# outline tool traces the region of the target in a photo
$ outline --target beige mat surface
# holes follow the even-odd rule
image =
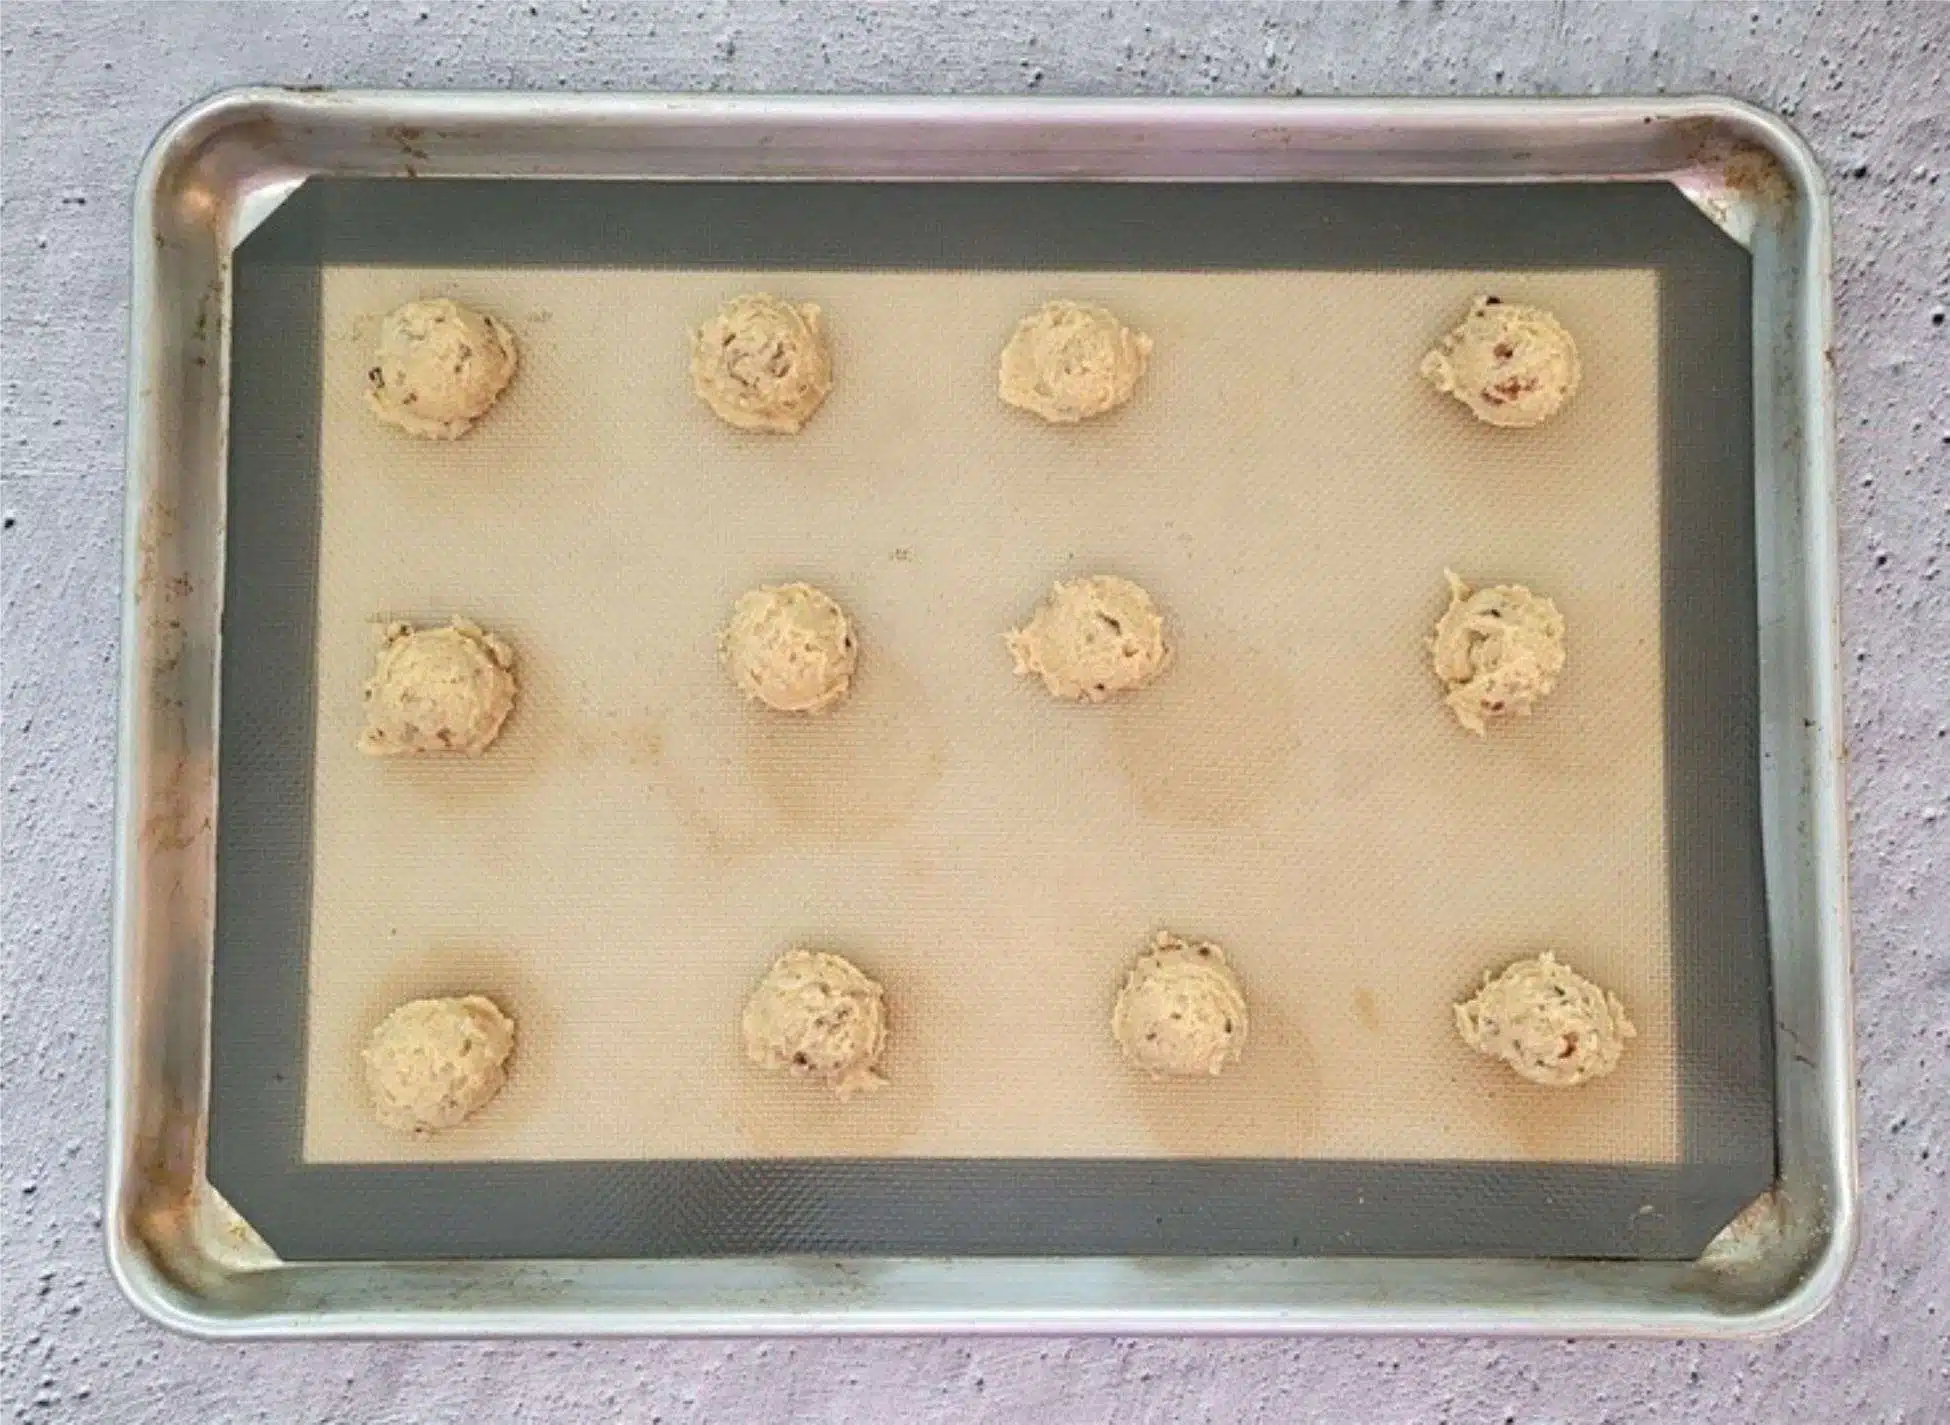
[[[324,462],[305,1155],[313,1162],[804,1155],[1461,1157],[1672,1162],[1678,1149],[1663,815],[1656,279],[1650,272],[888,274],[328,268],[324,275]],[[470,616],[517,646],[523,695],[502,739],[482,760],[369,761],[354,750],[376,619],[439,620]],[[839,949],[886,983],[894,1026],[885,1093],[849,1104],[749,1069],[737,1043],[738,1007],[772,956],[795,943]],[[510,1086],[476,1121],[431,1143],[393,1137],[367,1116],[357,1051],[372,1023],[404,997],[491,993],[520,1023]],[[1529,1087],[1457,1041],[1448,1009],[1490,967],[1546,947],[1619,992],[1642,1032],[1614,1077],[1570,1093]],[[360,394],[378,316],[404,299],[446,293],[506,320],[522,343],[521,373],[495,412],[459,443],[414,442],[371,418]],[[823,305],[836,343],[837,389],[800,437],[748,435],[723,427],[689,393],[685,331],[729,295],[756,288]],[[1421,643],[1445,604],[1444,566],[1475,582],[1521,581],[1556,598],[1568,621],[1568,671],[1538,716],[1478,741],[1444,710]],[[1106,708],[1063,707],[1012,674],[1002,640],[1059,578],[1100,570],[1137,578],[1167,610],[1178,658],[1163,684]],[[1155,1085],[1128,1072],[1108,1038],[1109,1005],[1129,960],[1160,925],[1227,946],[1254,1016],[1244,1062],[1215,1082]],[[1490,431],[1418,380],[1416,362],[1480,289],[1551,306],[1582,340],[1586,384],[1563,418],[1535,432]],[[714,660],[714,635],[744,587],[799,577],[821,584],[853,612],[864,651],[855,699],[825,721],[785,722],[740,704]],[[995,357],[1019,314],[1052,295],[1106,301],[1158,344],[1134,405],[1096,425],[1053,430],[995,399]]]

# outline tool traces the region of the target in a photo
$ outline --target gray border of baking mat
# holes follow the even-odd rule
[[[1688,1258],[1775,1177],[1773,1049],[1761,845],[1749,258],[1666,184],[1548,185],[620,183],[313,179],[236,253],[221,714],[221,739],[209,1154],[212,1181],[284,1258],[298,1260],[746,1255],[1439,1255]],[[1276,1160],[738,1160],[316,1165],[302,1160],[319,498],[319,280],[323,263],[895,269],[1316,269],[1654,267],[1660,275],[1662,509],[1668,834],[1683,1151],[1677,1165]]]

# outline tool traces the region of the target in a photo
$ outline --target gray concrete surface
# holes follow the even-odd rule
[[[771,1420],[1311,1421],[1337,1425],[1950,1420],[1950,405],[1950,5],[1301,5],[697,3],[639,10],[615,5],[334,3],[286,5],[6,5],[0,9],[4,391],[4,957],[0,959],[0,1213],[0,1386],[16,1420],[236,1421]],[[175,110],[219,86],[258,83],[613,89],[1245,94],[1734,92],[1792,117],[1819,148],[1837,193],[1845,581],[1866,1232],[1857,1268],[1837,1307],[1801,1333],[1757,1346],[1646,1343],[1014,1341],[206,1346],[168,1337],[135,1317],[107,1279],[98,1242],[130,185],[145,142]]]

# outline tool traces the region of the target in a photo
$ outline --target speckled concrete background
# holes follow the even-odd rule
[[[4,531],[4,959],[0,959],[0,1213],[0,1384],[17,1420],[326,1422],[559,1420],[1322,1421],[1336,1425],[1950,1420],[1950,513],[1950,4],[1339,5],[703,3],[647,9],[585,4],[5,5],[0,14],[0,102],[4,102]],[[104,1043],[131,180],[146,142],[175,110],[218,87],[265,81],[375,86],[1203,94],[1733,92],[1792,117],[1819,149],[1837,194],[1845,642],[1849,682],[1866,1234],[1839,1306],[1801,1333],[1759,1346],[1586,1343],[1023,1341],[206,1346],[171,1338],[138,1319],[107,1279],[99,1241]]]

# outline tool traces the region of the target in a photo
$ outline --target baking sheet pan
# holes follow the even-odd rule
[[[497,187],[318,184],[260,231],[271,291],[240,285],[238,351],[260,327],[316,349],[314,367],[238,395],[267,421],[317,431],[314,467],[277,490],[310,506],[266,556],[315,571],[298,643],[269,665],[263,637],[231,638],[237,758],[312,767],[304,828],[238,861],[237,902],[293,901],[298,1031],[267,1041],[262,994],[219,1019],[216,1149],[259,1130],[267,1079],[294,1078],[303,1171],[368,1164],[600,1164],[628,1176],[714,1162],[887,1163],[886,1188],[932,1222],[957,1222],[991,1161],[1064,1160],[1071,1188],[1008,1195],[1042,1250],[1291,1250],[1300,1230],[1345,1242],[1334,1209],[1300,1180],[1234,1228],[1164,1229],[1170,1210],[1112,1231],[1093,1207],[1107,1162],[1170,1161],[1208,1223],[1232,1161],[1396,1173],[1403,1220],[1350,1248],[1651,1254],[1700,1244],[1770,1176],[1764,954],[1753,878],[1725,874],[1674,895],[1667,762],[1689,690],[1704,681],[1720,710],[1677,736],[1693,749],[1752,688],[1738,584],[1668,637],[1664,550],[1703,533],[1673,511],[1740,496],[1746,466],[1673,444],[1678,428],[1728,432],[1693,406],[1741,395],[1742,263],[1671,190],[1455,189],[1443,195],[1316,189],[1206,190],[589,188],[552,195],[573,263],[531,231],[495,266],[333,260],[338,242],[493,232]],[[472,616],[517,643],[528,688],[504,743],[475,764],[371,764],[351,750],[376,619]],[[367,1120],[357,1080],[357,1044],[391,1001],[464,985],[503,995],[527,1029],[509,1093],[476,1124],[431,1144],[390,1138]],[[736,1006],[771,954],[809,940],[851,952],[888,984],[897,1028],[887,1093],[845,1108],[741,1064]],[[1520,1086],[1455,1042],[1446,1010],[1488,967],[1549,944],[1624,994],[1643,1030],[1622,1072],[1573,1096]],[[497,312],[527,343],[518,387],[465,442],[408,444],[370,421],[357,396],[377,316],[420,291],[452,291]],[[718,430],[683,386],[684,329],[730,293],[758,284],[823,303],[832,317],[842,382],[811,428],[789,444]],[[1548,589],[1572,622],[1573,668],[1543,714],[1480,744],[1442,715],[1422,649],[1450,567]],[[1104,567],[1139,576],[1172,611],[1181,657],[1151,696],[1102,709],[1060,709],[1008,677],[999,642],[1054,578]],[[1133,1081],[1103,1031],[1121,967],[1161,923],[1230,944],[1261,1026],[1238,1073],[1198,1086]],[[1555,427],[1499,440],[1415,379],[1417,358],[1482,289],[1549,303],[1587,338],[1587,390]],[[866,655],[858,700],[809,728],[740,707],[710,657],[722,610],[749,584],[803,575],[836,591],[859,618]],[[1016,314],[1059,290],[1109,301],[1161,342],[1140,403],[1083,431],[1043,431],[992,398],[992,359]],[[1499,1229],[1410,1231],[1414,1201],[1455,1196],[1420,1164],[1498,1164]],[[1615,1201],[1582,1201],[1553,1175],[1589,1163],[1664,1167],[1672,1189],[1709,1164],[1717,1187],[1684,1210],[1614,1172]],[[861,1241],[832,1214],[862,1192],[810,1189],[815,1206],[765,1238],[774,1250]],[[771,263],[655,263],[709,232],[775,234]],[[1155,250],[1159,271],[1103,266],[1101,231],[1132,232],[1138,212],[1186,245]],[[449,1211],[421,1251],[514,1250],[497,1217]],[[933,1250],[1003,1250],[1022,1237],[933,1227],[901,1240]],[[1632,254],[1572,265],[1568,237],[1632,233]],[[1504,261],[1428,271],[1467,232]],[[282,1238],[354,1246],[377,1215]],[[231,562],[232,608],[260,607],[249,556]],[[872,230],[886,268],[852,271],[848,234]],[[1356,266],[1315,255],[1319,231],[1360,239]],[[1751,811],[1752,786],[1705,811],[1731,833]],[[294,722],[255,708],[298,687],[312,699]],[[724,1250],[752,1229],[723,1223],[686,1245]],[[277,1046],[270,1060],[222,1057],[239,1037]],[[1688,1108],[1738,1131],[1689,1139]],[[1660,373],[1670,351],[1693,368],[1684,394]],[[1555,1230],[1524,1225],[1542,1200],[1557,1202]]]
[[[1831,1296],[1856,1235],[1835,577],[1827,204],[1817,162],[1780,121],[1729,100],[857,100],[239,90],[200,103],[164,130],[143,168],[137,202],[124,714],[107,1229],[111,1266],[138,1307],[179,1329],[206,1335],[1052,1330],[1236,1332],[1346,1330],[1750,1335],[1803,1321]],[[224,898],[228,944],[292,947],[305,939],[304,898],[238,895],[264,870],[308,857],[309,759],[231,761],[239,709],[225,706],[224,836],[215,817],[218,650],[248,635],[263,675],[244,722],[312,734],[317,425],[304,410],[257,403],[266,369],[234,358],[318,322],[317,269],[327,262],[442,266],[939,267],[954,261],[1031,271],[1053,265],[971,180],[1095,180],[1097,223],[1067,232],[1071,264],[1102,269],[1253,266],[1253,187],[1327,181],[1376,195],[1397,183],[1429,198],[1420,223],[1455,239],[1430,267],[1658,265],[1613,224],[1596,240],[1557,211],[1510,242],[1444,218],[1449,184],[1556,184],[1560,201],[1626,180],[1669,187],[1739,247],[1751,271],[1751,404],[1717,406],[1664,439],[1697,468],[1739,454],[1752,462],[1752,517],[1682,481],[1662,499],[1667,702],[1698,736],[1667,742],[1668,778],[1700,795],[1672,800],[1668,825],[1683,1156],[1744,1138],[1683,1084],[1728,1073],[1689,1012],[1728,962],[1686,948],[1749,935],[1751,906],[1710,924],[1703,890],[1764,861],[1779,1099],[1779,1175],[1763,1244],[1676,1261],[1435,1260],[1305,1254],[1452,1250],[1457,1217],[1490,1252],[1513,1218],[1532,1229],[1513,1250],[1576,1255],[1558,1214],[1501,1198],[1514,1181],[1498,1164],[1425,1163],[1406,1181],[1347,1160],[1284,1161],[948,1160],[970,1228],[952,1243],[934,1233],[943,1199],[888,1190],[884,1162],[926,1185],[946,1159],[819,1160],[509,1163],[304,1165],[302,1161],[302,983],[292,953],[213,954],[211,903]],[[712,219],[734,183],[646,251],[616,215],[630,184],[590,204],[550,206],[513,178],[810,180],[790,228],[744,231]],[[483,180],[473,226],[442,223],[428,182],[369,222],[273,224],[233,272],[241,243],[287,205],[337,201],[309,179],[321,174]],[[1754,716],[1674,656],[1726,615],[1670,591],[1713,589],[1715,578],[1756,595],[1759,675]],[[1557,1167],[1554,1201],[1626,1215],[1702,1188],[1659,1167]],[[953,180],[932,233],[844,221],[859,179]],[[1284,215],[1306,229],[1312,267],[1388,266],[1399,236],[1306,208]],[[1307,1196],[1339,1214],[1341,1233],[1301,1231],[1273,1250],[1214,1231],[1214,1222]],[[1710,345],[1666,341],[1661,387],[1682,405],[1720,377]],[[1054,1242],[1011,1219],[1022,1187],[1090,1207]],[[1193,223],[1125,187],[1137,178],[1208,183]],[[1727,835],[1713,808],[1744,805],[1742,766],[1758,749],[1761,835]],[[231,552],[285,549],[253,574],[247,608],[221,589],[226,534]],[[492,1243],[441,1226],[493,1202],[520,1219]],[[377,1224],[357,1243],[297,1240],[319,1218]],[[556,1246],[629,1261],[465,1261]],[[218,1198],[211,1174],[247,1187],[249,1232]],[[281,346],[278,373],[303,385],[315,346]],[[1220,1256],[1167,1262],[1130,1253],[1181,1245]],[[406,1265],[292,1259],[442,1255]],[[672,1224],[620,1240],[615,1221]],[[753,1226],[712,1241],[726,1210]],[[1401,1235],[1405,1183],[1421,1238]],[[820,251],[844,230],[847,262]]]

